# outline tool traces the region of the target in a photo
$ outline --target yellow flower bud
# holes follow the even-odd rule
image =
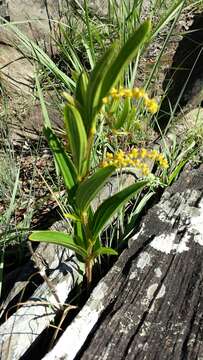
[[[147,151],[145,148],[143,148],[140,150],[140,154],[141,158],[145,158],[146,157],[148,152]]]
[[[124,92],[124,96],[129,98],[133,97],[133,91],[130,89],[124,89],[123,92]]]
[[[126,96],[125,95],[125,89],[123,89],[119,91],[119,95],[122,97]]]
[[[106,154],[106,158],[109,159],[113,159],[113,154],[108,152]]]
[[[150,154],[149,152],[148,156],[149,158],[149,153],[150,155],[150,157],[152,160],[156,160],[158,158],[156,157],[160,155],[159,154],[157,150],[152,150]]]
[[[138,150],[134,148],[131,152],[130,155],[131,153],[132,157],[136,158],[137,156],[138,158]]]
[[[119,91],[115,88],[112,88],[110,92],[110,95],[113,96],[117,94],[118,92]]]
[[[137,88],[134,88],[132,89],[133,97],[137,99],[139,98],[139,91],[140,93],[139,88],[135,87]]]
[[[162,168],[167,169],[169,167],[168,162],[166,159],[162,159],[164,160],[160,161],[160,165]]]
[[[104,104],[108,104],[109,102],[109,98],[108,97],[104,97],[102,100],[103,105]]]
[[[141,88],[139,91],[139,98],[143,98],[146,94],[144,89]]]
[[[153,114],[157,112],[158,108],[158,105],[156,101],[154,100],[156,99],[152,99],[148,101],[147,107],[149,112],[153,113]]]
[[[101,167],[104,168],[108,166],[108,164],[109,166],[108,161],[104,161],[101,163]]]
[[[143,164],[142,170],[142,174],[145,176],[147,176],[150,172],[149,168],[147,164]]]
[[[120,94],[119,93],[116,93],[111,95],[113,97],[111,98],[118,99],[120,98]]]

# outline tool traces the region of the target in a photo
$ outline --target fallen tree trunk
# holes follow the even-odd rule
[[[99,359],[111,359],[162,360],[203,359],[203,165],[199,170],[185,171],[177,182],[165,191],[160,202],[149,211],[143,221],[140,231],[130,240],[129,249],[125,250],[111,270],[93,291],[89,299],[70,326],[65,331],[52,351],[45,356],[44,360],[62,360],[80,359],[84,360]]]
[[[32,275],[36,273],[38,270],[34,268],[33,262],[39,264],[39,272],[42,276],[46,273],[48,280],[39,286],[29,298],[27,302],[16,304],[16,311],[4,324],[0,326],[0,356],[1,360],[19,360],[29,350],[31,345],[36,342],[42,333],[54,320],[56,316],[63,306],[70,292],[75,285],[76,281],[81,282],[83,277],[80,274],[79,264],[77,259],[73,252],[60,246],[45,243],[41,243],[33,254],[30,261],[19,271],[18,269],[16,278],[14,281],[14,285],[11,291],[9,291],[5,300],[1,305],[0,310],[0,316],[4,314],[5,310],[9,309],[11,301],[21,294],[31,281]],[[112,177],[101,192],[99,196],[94,202],[93,207],[97,208],[102,201],[118,191],[118,188],[125,187],[135,181],[135,176],[123,174],[121,177]],[[67,223],[63,221],[58,221],[50,229],[60,231],[69,232]],[[59,304],[57,303],[57,297]]]

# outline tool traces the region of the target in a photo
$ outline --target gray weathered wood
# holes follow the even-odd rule
[[[89,299],[73,322],[66,330],[52,351],[45,356],[43,360],[70,360],[75,358],[85,360],[111,359],[162,360],[203,359],[203,236],[203,165],[199,170],[185,171],[177,182],[170,188],[165,191],[160,202],[149,211],[143,221],[140,231],[131,239],[128,250],[125,250],[111,270],[93,291]]]
[[[0,328],[0,356],[1,360],[16,360],[20,358],[43,331],[54,319],[60,307],[55,298],[51,289],[45,281],[44,283],[37,288],[27,302],[16,307],[16,311]],[[56,293],[59,299],[61,307],[63,306],[70,292],[79,276],[78,264],[73,252],[56,245],[41,243],[38,247],[34,254],[40,266],[40,274],[47,273],[48,279]],[[31,280],[31,275],[39,270],[32,267],[33,255],[31,261],[23,267],[21,273],[18,277],[12,289],[1,306],[2,314],[7,307],[9,310],[9,304],[20,292],[24,290]],[[58,222],[51,228],[57,230],[59,226],[61,231],[67,229],[65,225]]]
[[[59,307],[51,290],[45,281],[41,286],[39,286],[31,297],[0,327],[0,348],[1,360],[16,360],[20,358],[29,347],[37,338],[41,333],[54,319]],[[55,253],[55,258],[49,265],[50,274],[49,279],[59,298],[61,305],[64,304],[70,291],[73,287],[78,276],[77,266],[74,258],[71,258],[71,253],[67,249],[65,250],[56,246],[51,249],[53,254]]]
[[[16,311],[0,328],[0,348],[1,360],[18,360],[23,355],[42,332],[54,319],[58,310],[56,302],[46,282],[39,286],[34,293],[25,304]],[[40,269],[42,273],[49,272],[49,280],[52,286],[56,291],[62,305],[63,305],[75,283],[76,279],[79,281],[78,263],[72,252],[59,246],[41,243],[33,255],[37,258],[40,264]],[[22,268],[21,273],[15,281],[14,287],[9,293],[6,299],[1,306],[2,313],[8,308],[11,301],[29,284],[31,275],[36,271],[31,264],[34,259],[32,255],[31,261]],[[97,208],[103,200],[124,187],[131,184],[135,181],[135,176],[123,174],[121,177],[113,177],[106,185],[100,194],[97,201],[94,202],[94,207]],[[67,232],[67,222],[59,221],[52,226],[51,229]]]
[[[17,269],[8,274],[5,280],[6,285],[9,286],[9,289],[5,289],[4,301],[0,304],[0,316],[1,318],[5,310],[9,305],[12,300],[24,290],[29,283],[32,275],[38,273],[39,269],[36,269],[35,258],[37,258],[38,263],[40,267],[40,273],[41,272],[48,272],[53,271],[50,269],[57,269],[60,264],[60,259],[63,254],[63,248],[59,247],[55,245],[44,243],[40,243],[28,262],[22,267]],[[68,230],[68,223],[66,222],[58,221],[53,224],[50,229],[55,230],[67,232]]]

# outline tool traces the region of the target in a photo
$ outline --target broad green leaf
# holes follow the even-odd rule
[[[66,187],[69,190],[74,186],[77,180],[77,172],[75,168],[73,163],[65,151],[65,150],[62,144],[58,138],[55,134],[51,129],[47,127],[48,128],[44,128],[44,132],[49,144],[51,150],[52,150],[55,160],[56,161],[58,165]]]
[[[102,247],[101,242],[101,240],[99,236],[95,239],[94,240],[93,253],[96,253],[98,249],[100,249]]]
[[[109,221],[114,214],[118,211],[121,206],[125,204],[128,200],[139,192],[147,185],[148,181],[141,181],[124,189],[106,200],[102,203],[96,211],[93,218],[92,223],[92,230],[93,238],[95,239],[103,229],[108,221]]]
[[[79,185],[77,190],[76,193],[76,201],[77,205],[81,212],[84,211],[102,188],[108,179],[112,174],[115,171],[116,167],[114,166],[110,166],[108,167],[99,169],[90,177],[84,181]]]
[[[151,20],[146,20],[135,32],[124,45],[119,52],[114,60],[109,67],[107,72],[105,72],[105,76],[103,79],[102,90],[101,88],[100,99],[101,101],[109,92],[112,87],[116,85],[120,78],[125,68],[137,53],[139,49],[143,44],[148,37],[150,32],[151,26]]]
[[[88,122],[86,125],[87,134],[89,131],[94,125],[93,123],[95,115],[94,108],[96,108],[99,106],[97,105],[101,103],[101,95],[100,95],[104,77],[115,55],[115,45],[111,46],[96,65],[92,72],[91,72],[88,86],[87,91],[87,100],[86,109]]]
[[[86,106],[85,105],[86,99],[86,95],[88,84],[89,81],[88,76],[86,72],[82,72],[79,77],[78,81],[77,81],[75,97],[76,97],[76,99],[81,106],[82,107]]]
[[[78,176],[82,175],[82,173],[86,159],[87,145],[87,137],[84,125],[80,114],[78,110],[73,106],[69,104],[68,103],[65,107],[64,112],[64,118],[66,130],[73,158],[74,164],[76,167],[78,171]]]
[[[81,223],[79,222],[77,222],[73,224],[75,237],[75,243],[83,248],[83,249],[87,250],[88,246],[88,244],[83,228]]]
[[[101,255],[114,255],[114,256],[118,255],[118,252],[111,248],[107,247],[100,247],[95,253],[94,251],[94,256],[95,258]]]
[[[76,253],[84,258],[88,255],[85,249],[75,243],[74,238],[68,234],[66,234],[62,232],[45,230],[45,231],[33,231],[29,237],[29,240],[34,241],[50,243],[63,246],[72,250]]]

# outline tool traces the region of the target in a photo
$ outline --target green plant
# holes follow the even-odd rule
[[[169,186],[177,179],[185,165],[190,161],[194,161],[200,151],[201,146],[196,137],[194,133],[190,137],[190,131],[187,132],[189,133],[185,133],[185,138],[183,135],[182,139],[178,138],[175,134],[169,134],[170,140],[170,146],[166,144],[164,140],[164,150],[165,156],[168,160],[169,166],[167,170],[164,175],[163,180],[166,186]],[[198,132],[198,127],[196,129]],[[199,136],[199,131],[198,134]]]
[[[85,272],[88,284],[92,279],[92,267],[96,258],[102,254],[114,255],[118,254],[113,248],[102,247],[101,234],[107,223],[123,204],[143,189],[147,184],[147,180],[139,181],[119,192],[103,202],[94,213],[90,202],[95,198],[106,182],[120,164],[114,163],[110,165],[92,170],[91,163],[95,135],[98,116],[103,104],[103,100],[109,93],[113,86],[117,85],[122,75],[125,68],[129,62],[136,54],[149,35],[150,29],[150,22],[148,19],[139,27],[133,35],[120,50],[114,45],[108,49],[106,53],[96,65],[89,77],[84,71],[79,78],[77,84],[74,98],[66,93],[67,104],[65,105],[64,114],[65,127],[67,138],[67,145],[71,154],[71,158],[67,153],[62,143],[53,131],[46,115],[45,118],[45,134],[57,164],[63,177],[64,183],[68,193],[68,199],[70,207],[72,211],[65,215],[74,222],[73,230],[73,234],[65,234],[60,232],[42,231],[35,231],[28,238],[33,241],[41,241],[53,243],[67,247],[75,251],[85,264]],[[47,115],[45,109],[43,114]]]
[[[19,169],[17,169],[17,172],[11,195],[9,206],[3,216],[1,216],[0,223],[0,295],[1,297],[2,286],[3,276],[4,262],[4,258],[5,250],[7,239],[8,234],[10,234],[9,227],[11,216],[15,206],[15,199],[17,191],[19,179]]]
[[[76,1],[71,2],[69,10],[66,13],[64,23],[59,24],[60,34],[57,43],[60,54],[60,60],[61,64],[65,65],[68,71],[74,74],[74,80],[84,68],[93,68],[96,60],[101,52],[105,51],[110,42],[116,38],[121,45],[125,44],[133,30],[140,24],[142,16],[146,11],[146,5],[144,1],[135,1],[125,0],[120,3],[114,0],[108,1],[108,16],[100,18],[95,12],[90,10],[87,5],[88,1],[82,6]],[[120,136],[124,139],[128,147],[129,142],[138,143],[141,141],[148,142],[154,136],[152,128],[152,117],[143,112],[143,108],[138,101],[135,117],[135,107],[128,99],[123,103],[119,101],[111,107],[114,113],[109,112],[110,116],[103,118],[105,125],[105,132],[102,137],[111,135],[111,130],[120,130],[113,133],[113,137],[116,143],[120,141]],[[149,89],[155,96],[158,83],[154,88],[154,82],[159,78],[160,68],[162,65],[162,58],[179,17],[183,9],[186,4],[186,0],[181,0],[175,1],[170,4],[165,1],[153,0],[147,8],[149,14],[153,17],[154,23],[152,30],[148,38],[147,44],[150,45],[156,38],[159,33],[164,40],[162,48],[155,60],[152,69],[143,82],[143,86],[145,90]],[[142,56],[146,46],[140,49],[135,59],[130,61],[123,77],[120,81],[120,86],[132,88],[135,84],[135,79],[140,77],[138,66],[147,72],[146,67],[142,60]],[[132,111],[128,113],[128,118],[123,128],[122,123],[128,107],[131,107]],[[72,12],[71,4],[75,4],[74,8],[79,10]],[[167,26],[167,33],[165,34],[164,30]]]

